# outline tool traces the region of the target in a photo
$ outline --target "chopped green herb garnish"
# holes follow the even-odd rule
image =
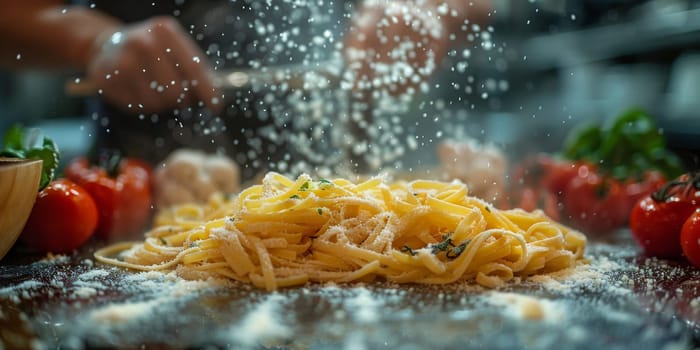
[[[299,191],[305,191],[309,190],[310,186],[310,183],[308,181],[306,182],[300,186]]]
[[[467,240],[459,245],[450,249],[447,253],[446,251],[446,257],[449,259],[455,259],[461,255],[464,251],[470,242],[470,240]]]
[[[455,245],[451,238],[451,234],[443,235],[443,241],[439,243],[431,245],[432,253],[436,255],[440,252],[445,252],[446,257],[449,259],[454,259],[460,256],[466,248],[470,241],[469,240],[458,245]]]
[[[399,250],[402,252],[410,254],[411,256],[415,256],[416,254],[414,250],[408,246],[406,245],[405,245]]]
[[[431,245],[433,255],[434,254],[439,254],[437,253],[441,251],[443,252],[447,252],[450,247],[454,247],[454,245],[451,238],[447,237],[441,242],[440,243]]]
[[[159,237],[159,239],[161,243],[161,244],[166,245],[167,245],[167,241],[162,237]]]
[[[328,188],[333,186],[333,183],[329,180],[322,178],[319,180],[319,184],[318,187],[323,190],[328,189]]]
[[[485,206],[485,210],[490,213],[491,211],[490,207],[489,206]]]
[[[299,195],[295,194],[289,197],[291,199],[301,199],[301,197]]]
[[[317,211],[319,215],[322,215],[323,211],[322,208],[317,208]]]

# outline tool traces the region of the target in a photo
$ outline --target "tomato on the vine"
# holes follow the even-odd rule
[[[21,235],[21,240],[30,247],[42,252],[67,253],[79,247],[92,236],[97,225],[97,208],[95,202],[85,189],[66,179],[59,179],[52,182],[44,189],[38,193],[35,204]]]
[[[688,217],[694,212],[696,208],[693,202],[680,196],[675,195],[665,198],[658,198],[658,196],[647,196],[636,204],[630,216],[630,228],[634,238],[647,255],[660,257],[675,258],[680,257],[682,251],[680,241],[681,229]]]
[[[601,176],[593,172],[588,172],[572,178],[563,193],[563,199],[566,212],[575,226],[593,233],[605,233],[624,225],[627,219],[626,197],[622,187],[618,181],[611,178]]]
[[[105,154],[97,163],[92,163],[85,157],[75,159],[69,163],[65,170],[66,176],[87,190],[94,199],[97,205],[99,218],[96,236],[102,238],[112,238],[139,232],[149,220],[152,197],[151,189],[152,175],[152,168],[141,160],[130,158],[123,158],[118,152]]]
[[[590,173],[595,172],[595,167],[585,162],[580,161],[576,162],[564,161],[553,161],[546,165],[546,170],[545,175],[542,181],[543,186],[555,195],[562,196],[565,192],[570,182],[578,176],[585,177]]]
[[[562,213],[562,195],[569,182],[580,173],[587,174],[594,166],[582,161],[574,162],[554,158],[544,154],[539,155],[528,158],[513,170],[513,179],[511,204],[528,211],[542,209],[551,219],[560,220]]]
[[[661,189],[666,182],[666,179],[662,173],[656,170],[651,170],[646,172],[645,171],[643,178],[638,180],[627,181],[625,184],[625,192],[627,196],[629,212],[631,212],[632,208],[643,198]]]
[[[700,211],[696,210],[684,223],[681,230],[680,240],[683,253],[687,260],[695,266],[700,268]]]

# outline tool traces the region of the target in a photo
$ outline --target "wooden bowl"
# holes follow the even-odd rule
[[[0,259],[2,259],[16,241],[20,234],[30,214],[36,199],[39,185],[42,167],[42,160],[26,160],[0,157]]]

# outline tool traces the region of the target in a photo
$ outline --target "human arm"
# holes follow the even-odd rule
[[[81,72],[100,89],[103,97],[117,107],[133,114],[159,112],[172,108],[189,106],[201,102],[214,109],[219,109],[220,105],[216,103],[217,92],[212,83],[204,55],[183,29],[171,17],[158,17],[142,22],[127,25],[116,19],[99,11],[79,6],[65,6],[62,1],[48,0],[34,0],[18,1],[0,0],[0,65],[12,68],[32,68],[71,69]]]
[[[66,7],[63,1],[49,0],[32,0],[22,1],[0,0],[0,47],[0,64],[7,67],[14,68],[34,67],[41,68],[62,68],[81,69],[87,65],[92,47],[97,38],[104,33],[115,31],[121,24],[118,20],[96,11],[81,7]]]

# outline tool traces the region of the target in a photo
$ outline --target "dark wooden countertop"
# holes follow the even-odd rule
[[[185,282],[164,274],[139,274],[95,263],[90,255],[101,243],[93,243],[75,255],[51,258],[39,257],[18,246],[0,264],[0,340],[6,348],[189,348],[209,347],[218,348],[393,349],[454,348],[525,349],[553,348],[562,349],[692,349],[697,343],[700,318],[700,271],[681,262],[640,257],[626,230],[604,239],[592,237],[587,254],[592,270],[560,283],[521,281],[494,292],[468,285],[430,286],[376,284],[307,286],[270,293],[238,284],[226,286],[209,282]],[[528,314],[528,304],[533,302],[541,314]]]

